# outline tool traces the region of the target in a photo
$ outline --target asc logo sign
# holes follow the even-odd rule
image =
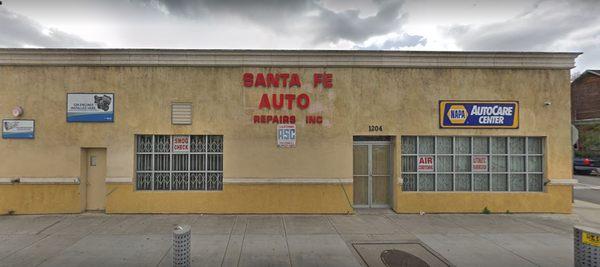
[[[277,127],[277,143],[278,147],[295,147],[296,143],[296,125],[294,124],[278,124]]]
[[[440,128],[507,128],[514,129],[518,128],[518,102],[514,101],[447,101],[440,101]]]

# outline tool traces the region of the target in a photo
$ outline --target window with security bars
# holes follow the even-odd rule
[[[543,177],[544,137],[502,137],[438,136],[403,136],[401,141],[403,190],[408,191],[524,191],[539,192],[543,191]],[[426,164],[420,166],[419,160]]]
[[[219,135],[136,135],[136,190],[223,190],[223,136]]]

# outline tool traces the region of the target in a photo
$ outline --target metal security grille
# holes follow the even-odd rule
[[[543,162],[544,150],[542,137],[499,137],[445,136],[402,136],[402,174],[404,191],[532,191],[539,192],[543,191]],[[420,156],[433,157],[434,171],[418,171],[418,160]],[[479,159],[484,158],[487,162],[487,170],[483,171],[472,170],[472,161],[474,156]]]
[[[188,267],[192,263],[190,262],[191,254],[191,227],[188,225],[176,226],[173,232],[172,258],[172,262],[173,266],[184,266]]]
[[[574,226],[574,266],[578,267],[580,266],[585,267],[590,266],[600,266],[600,247],[597,243],[599,242],[598,238],[600,235],[600,231],[592,228],[580,226]]]
[[[189,152],[173,152],[173,135],[136,135],[136,189],[141,190],[223,190],[223,135],[189,135]]]

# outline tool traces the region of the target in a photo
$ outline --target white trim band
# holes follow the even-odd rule
[[[418,68],[479,68],[544,69],[572,69],[575,65],[575,58],[582,53],[558,52],[554,53],[544,52],[470,52],[450,51],[446,52],[436,51],[380,51],[338,50],[188,50],[166,49],[40,49],[9,48],[0,50],[0,65],[35,65],[58,66],[227,66],[250,67],[391,67]]]
[[[549,185],[574,185],[578,183],[578,180],[574,179],[550,179],[549,181]]]
[[[224,178],[222,183],[229,184],[349,184],[353,183],[353,179],[327,178]]]
[[[132,183],[133,181],[133,179],[129,177],[108,177],[105,179],[105,183]]]
[[[46,177],[44,178],[13,178],[13,184],[19,183],[22,184],[79,184],[80,182],[79,178],[76,177],[72,178],[47,177]]]
[[[0,178],[0,184],[10,184],[15,183],[13,182],[20,180],[17,178]]]

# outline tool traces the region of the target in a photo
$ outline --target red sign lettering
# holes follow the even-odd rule
[[[315,73],[313,76],[313,87],[317,87],[320,84],[322,84],[324,88],[331,88],[333,85],[333,75],[329,73]]]
[[[242,78],[243,86],[249,88],[287,88],[289,89],[302,87],[302,82],[298,73],[243,73]],[[258,104],[258,109],[263,110],[279,110],[284,109],[291,110],[295,107],[300,110],[306,110],[310,107],[311,99],[309,95],[305,93],[296,94],[294,93],[272,93],[274,94],[263,93]],[[294,124],[297,118],[293,115],[253,115],[252,120],[253,123],[289,123]],[[330,73],[313,73],[313,87],[321,86],[326,89],[333,88],[333,75]],[[319,115],[307,115],[305,119],[305,124],[323,124],[323,117]]]

